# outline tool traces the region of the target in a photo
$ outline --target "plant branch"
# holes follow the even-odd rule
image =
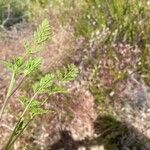
[[[16,125],[15,126],[15,127],[12,132],[6,145],[4,149],[5,150],[7,150],[7,148],[12,140],[15,134],[15,132],[18,126],[21,121],[21,119],[19,119]]]
[[[2,118],[2,115],[6,106],[9,99],[14,85],[15,79],[15,73],[13,73],[11,79],[8,89],[6,97],[4,101],[4,103],[1,110],[0,115],[0,122]]]
[[[31,103],[34,99],[37,94],[35,93],[26,107],[25,107],[24,111],[22,113],[16,125],[15,125],[15,128],[13,129],[13,131],[6,145],[4,150],[8,150],[8,147],[9,147],[10,143],[14,142],[12,141],[15,135],[15,132],[19,124],[20,124],[20,122],[22,121],[23,117]],[[33,118],[32,119],[33,120]],[[22,131],[23,132],[23,131]],[[20,135],[20,134],[19,135]],[[14,141],[15,142],[15,141]],[[11,145],[12,145],[12,144]]]
[[[25,80],[26,78],[26,76],[23,76],[21,79],[21,81],[19,83],[12,92],[8,98],[10,98],[18,89]]]
[[[7,95],[2,108],[0,114],[0,121],[2,119],[2,115],[8,101],[11,96],[16,92],[23,82],[25,80],[26,76],[23,76],[21,80],[18,85],[17,85],[13,91],[12,90],[12,86],[13,86],[11,82],[15,82],[12,80],[14,80],[14,76],[12,74],[12,77],[9,88]],[[10,88],[11,88],[11,89],[10,90]],[[12,91],[12,92],[11,93],[11,91]]]
[[[35,93],[28,104],[25,108],[22,114],[21,114],[20,118],[24,118],[23,117],[30,105],[34,99],[36,97],[37,93]]]
[[[20,132],[18,132],[20,133],[16,135],[14,139],[13,139],[15,131],[15,130],[20,122],[18,120],[18,123],[16,125],[11,137],[9,138],[11,138],[8,142],[4,149],[5,150],[9,150],[11,147],[15,142],[18,138],[23,132],[29,124],[34,118],[31,118],[24,126]],[[20,119],[20,121],[21,121],[21,120]]]

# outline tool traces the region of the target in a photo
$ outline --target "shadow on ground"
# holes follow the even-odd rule
[[[149,150],[150,148],[150,139],[149,139],[142,134],[138,132],[135,128],[131,127],[130,128],[128,124],[115,120],[113,117],[109,116],[105,116],[101,117],[101,116],[97,118],[98,119],[94,122],[94,126],[95,132],[98,136],[96,138],[90,139],[87,138],[83,140],[79,141],[75,141],[72,137],[70,132],[68,131],[62,131],[60,132],[61,138],[58,142],[51,146],[50,150],[78,150],[80,146],[81,147],[85,147],[85,150],[91,150],[91,148],[91,147],[98,146],[96,147],[103,145],[104,149],[107,150]],[[102,150],[99,148],[95,149],[92,149],[93,150]]]

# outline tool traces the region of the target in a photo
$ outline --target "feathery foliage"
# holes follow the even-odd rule
[[[49,89],[52,85],[54,81],[54,75],[52,74],[46,74],[45,76],[41,78],[39,82],[38,82],[33,85],[33,89],[34,93],[45,93],[49,91]]]
[[[33,85],[33,89],[34,93],[47,93],[51,94],[58,93],[66,93],[66,90],[62,87],[61,86],[56,84],[58,82],[63,83],[68,82],[73,80],[77,77],[78,71],[79,70],[75,67],[76,66],[72,64],[65,67],[61,70],[57,70],[55,74],[48,74],[41,78],[41,80]]]
[[[26,63],[23,58],[24,57],[15,57],[12,61],[12,62],[3,61],[4,66],[10,70],[16,74],[14,75],[24,74],[25,76],[30,74],[38,69],[39,69],[40,65],[41,67],[42,62],[42,58],[36,58],[30,57],[28,61]]]
[[[21,73],[24,65],[24,62],[23,57],[15,57],[11,60],[13,61],[7,62],[9,61],[3,61],[4,66],[12,72],[16,74],[16,75]]]
[[[42,63],[42,58],[36,58],[30,57],[28,61],[25,65],[24,74],[27,75],[35,71],[40,68],[40,67]]]
[[[56,71],[56,75],[57,79],[61,82],[68,82],[73,80],[77,77],[78,71],[78,70],[75,65],[71,64],[70,65],[66,65],[68,66],[63,68],[64,69],[58,70]]]
[[[67,93],[67,90],[63,87],[62,87],[59,85],[53,84],[50,88],[49,92],[47,93],[50,95],[60,93]]]
[[[51,73],[47,74],[38,81],[35,84],[34,82],[32,88],[33,92],[33,96],[29,97],[25,96],[21,96],[20,99],[21,103],[23,104],[24,110],[21,114],[19,119],[6,145],[4,149],[5,150],[9,150],[14,143],[18,138],[24,130],[33,119],[35,117],[39,115],[47,113],[48,111],[43,108],[43,105],[47,100],[48,99],[42,100],[35,99],[37,98],[39,94],[47,94],[49,95],[59,93],[66,93],[67,91],[63,86],[64,82],[68,82],[74,80],[78,74],[78,70],[75,66],[75,65],[72,64],[60,70],[57,70],[56,73]],[[5,61],[3,62],[6,67],[12,72],[12,76],[11,80],[6,97],[4,104],[1,111],[1,117],[8,100],[12,94],[16,92],[16,91],[25,79],[29,79],[27,77],[32,75],[32,73],[40,69],[40,68],[42,64],[42,58],[33,56],[35,55],[32,54],[38,52],[43,49],[43,44],[49,40],[50,38],[51,33],[51,29],[49,24],[47,20],[44,20],[40,26],[38,28],[34,34],[34,36],[31,42],[27,41],[24,44],[25,52],[24,56],[18,57],[13,58],[10,62]],[[20,83],[14,89],[14,86],[16,82],[16,76],[21,79]],[[29,115],[31,117],[24,118],[25,115]]]
[[[32,45],[31,45],[29,41],[25,41],[24,46],[25,49],[27,53],[31,54],[36,53],[43,50],[42,46],[40,45],[34,45],[36,44]]]
[[[25,108],[28,104],[29,105],[28,110],[31,117],[38,115],[44,114],[48,112],[48,111],[43,109],[41,105],[43,104],[37,100],[33,99],[31,103],[30,104],[30,99],[24,96],[19,98],[21,99],[20,100],[24,106]]]
[[[34,34],[34,43],[36,44],[40,44],[49,40],[50,38],[51,29],[49,24],[48,20],[45,19],[42,23],[37,29],[37,30]]]
[[[44,44],[50,39],[51,35],[51,28],[47,19],[45,19],[37,29],[36,33],[35,31],[34,34],[33,41],[31,42],[30,43],[27,39],[24,43],[24,47],[27,53],[31,54],[34,53],[38,52],[42,50],[43,50],[43,44]]]

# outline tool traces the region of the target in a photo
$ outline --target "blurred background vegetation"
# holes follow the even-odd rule
[[[103,31],[105,28],[109,32],[104,42],[124,42],[129,43],[133,45],[138,44],[145,46],[145,44],[148,44],[150,37],[150,17],[149,15],[150,5],[148,0],[139,1],[137,0],[81,0],[83,1],[75,0],[69,0],[71,1],[65,0],[60,1],[58,0],[23,0],[25,1],[17,0],[0,0],[0,21],[1,25],[5,26],[9,26],[14,23],[18,22],[22,20],[29,21],[36,21],[40,18],[41,19],[45,17],[45,15],[49,15],[54,11],[59,13],[60,22],[64,24],[68,22],[74,26],[76,33],[76,35],[85,37],[86,39],[92,38],[93,35]]]

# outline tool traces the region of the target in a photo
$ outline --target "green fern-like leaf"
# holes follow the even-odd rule
[[[33,99],[28,108],[28,110],[31,116],[32,117],[36,115],[44,114],[48,112],[48,111],[42,108],[41,106],[41,102],[39,102],[39,101],[34,99],[34,101]],[[20,100],[24,106],[25,107],[29,104],[29,100],[30,101],[27,97],[24,96],[20,98]]]
[[[14,57],[10,62],[4,61],[2,62],[6,68],[10,70],[16,74],[17,75],[21,73],[22,73],[22,71],[24,67],[24,61],[23,57]]]
[[[47,19],[45,19],[38,28],[36,32],[34,34],[34,43],[36,44],[40,44],[49,40],[50,39],[51,29],[49,23]]]
[[[33,42],[31,41],[30,43],[27,39],[24,43],[24,47],[27,53],[31,53],[30,54],[38,52],[42,50],[43,50],[43,43],[47,42],[50,38],[51,36],[51,28],[47,19],[45,19],[37,29],[34,33]]]
[[[36,53],[43,50],[43,47],[41,45],[37,45],[33,44],[31,45],[29,41],[25,41],[24,46],[25,49],[27,53],[31,54]]]
[[[9,70],[13,71],[13,64],[11,62],[5,61],[1,61],[4,66]]]
[[[49,95],[61,93],[67,93],[67,90],[63,87],[61,87],[55,84],[53,84],[50,89],[48,93]]]
[[[23,46],[27,53],[31,52],[30,47],[30,42],[27,40],[26,40],[23,45]]]
[[[41,80],[33,85],[33,89],[34,93],[44,93],[48,92],[54,81],[54,75],[52,74],[49,74],[45,75],[45,76],[41,78]]]
[[[25,67],[24,74],[27,75],[37,70],[38,68],[39,70],[39,68],[42,63],[42,58],[34,58],[30,57],[30,59],[28,61],[25,65]]]
[[[32,107],[31,112],[30,113],[31,117],[38,115],[40,115],[48,113],[48,110],[46,110],[40,107]]]
[[[67,67],[65,67],[61,70],[57,70],[56,72],[56,76],[59,81],[64,82],[68,82],[74,80],[76,78],[78,74],[78,70],[76,66],[72,64],[68,65]]]

